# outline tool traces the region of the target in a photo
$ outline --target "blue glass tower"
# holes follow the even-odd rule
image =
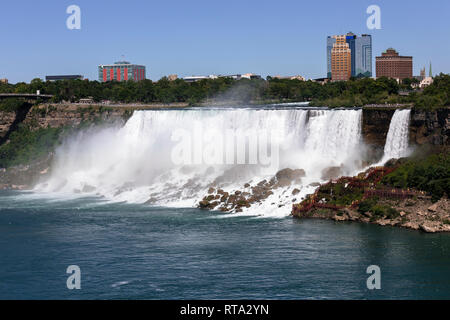
[[[352,53],[352,63],[353,61],[353,56],[355,56],[355,66],[352,65],[352,76],[360,78],[361,77],[372,77],[372,39],[371,35],[364,34],[359,37],[355,39],[355,49],[354,54]]]
[[[333,46],[336,41],[336,39],[330,36],[328,36],[327,39],[327,78],[331,79],[332,77],[332,61],[331,54]]]
[[[356,47],[355,49],[356,44],[357,36],[350,32],[346,34],[346,41],[349,45],[349,47],[351,51],[351,76],[353,77],[357,76],[355,74],[356,69],[355,65],[356,61]]]

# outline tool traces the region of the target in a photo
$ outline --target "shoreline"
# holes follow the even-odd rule
[[[343,177],[320,184],[313,194],[309,195],[302,202],[292,205],[291,215],[295,218],[301,219],[308,218],[332,220],[337,222],[348,221],[377,224],[382,226],[386,225],[424,231],[428,233],[445,232],[450,232],[450,201],[445,191],[438,197],[432,193],[408,187],[397,188],[388,181],[397,170],[403,171],[402,165],[408,165],[408,158],[387,161],[383,167],[372,167],[354,177]]]
[[[315,209],[303,214],[290,214],[295,219],[308,219],[331,220],[337,222],[351,222],[371,224],[382,226],[387,226],[420,231],[427,233],[437,233],[450,232],[450,215],[441,212],[450,212],[450,199],[443,198],[434,204],[430,200],[419,199],[414,201],[414,206],[407,203],[409,199],[402,203],[395,203],[391,201],[386,201],[383,203],[388,203],[394,208],[404,208],[400,212],[399,216],[395,218],[388,218],[384,217],[376,220],[372,220],[374,216],[369,213],[360,213],[356,210],[349,208],[345,208],[339,211],[335,211],[331,209]],[[411,209],[404,209],[410,205]]]

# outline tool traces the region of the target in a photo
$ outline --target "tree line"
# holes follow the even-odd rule
[[[0,93],[35,93],[38,89],[43,94],[50,94],[54,95],[52,102],[75,102],[83,98],[91,98],[96,102],[107,100],[122,103],[164,103],[185,102],[193,105],[203,102],[223,100],[245,103],[255,103],[267,101],[310,101],[313,106],[343,107],[362,106],[368,104],[401,103],[414,103],[416,107],[427,108],[446,106],[450,106],[450,74],[441,74],[434,79],[434,83],[422,91],[414,90],[413,86],[418,83],[416,79],[406,79],[399,83],[394,79],[382,78],[375,79],[369,78],[358,79],[354,78],[348,81],[321,83],[309,80],[305,81],[273,78],[261,79],[247,79],[235,80],[231,78],[223,77],[216,79],[206,79],[195,82],[187,82],[181,79],[170,81],[165,77],[157,81],[145,80],[137,82],[132,81],[120,82],[115,81],[102,83],[97,81],[82,80],[46,81],[37,78],[28,83],[21,82],[16,84],[0,84]]]

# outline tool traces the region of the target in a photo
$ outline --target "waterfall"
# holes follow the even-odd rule
[[[321,181],[322,170],[332,166],[341,168],[343,174],[355,174],[360,167],[361,125],[362,110],[320,110],[291,108],[279,109],[229,108],[194,108],[182,110],[166,110],[136,111],[122,128],[91,129],[82,132],[66,141],[57,149],[50,178],[38,184],[35,190],[43,192],[99,195],[111,201],[123,201],[168,206],[194,207],[212,185],[228,190],[234,190],[246,184],[255,185],[263,179],[271,179],[281,168],[305,169],[306,175],[299,184],[279,189],[255,210],[259,214],[288,215],[293,200],[292,189],[299,188],[301,192],[296,199],[314,190],[310,183]],[[238,160],[239,138],[245,136],[245,159]],[[290,205],[280,209],[280,202]]]
[[[391,159],[396,159],[408,156],[409,152],[409,129],[410,115],[411,109],[403,110],[397,109],[394,114],[391,120],[389,128],[384,149],[384,153],[383,158],[381,162],[384,163]]]
[[[310,120],[307,127],[307,139],[305,145],[305,151],[310,154],[316,154],[321,155],[326,162],[333,158],[338,163],[344,162],[348,157],[356,151],[355,148],[359,145],[361,137],[361,127],[362,111],[340,110],[334,111],[324,110],[314,111],[310,111]],[[319,159],[313,159],[316,161]]]

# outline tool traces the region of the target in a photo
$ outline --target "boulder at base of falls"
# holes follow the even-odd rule
[[[321,174],[321,178],[324,180],[332,180],[340,177],[341,175],[342,177],[342,168],[340,167],[334,166],[336,167],[328,167],[322,170]]]
[[[155,204],[157,201],[157,199],[153,197],[151,197],[151,198],[144,203],[144,204],[149,205]]]
[[[277,172],[276,175],[277,182],[279,186],[287,186],[291,184],[292,182],[297,183],[301,183],[301,178],[305,176],[305,171],[302,169],[294,169],[286,168]]]
[[[314,183],[310,183],[309,186],[315,187],[319,187],[322,185],[318,182],[312,182]]]
[[[201,209],[206,209],[211,210],[218,206],[219,204],[219,202],[217,201],[210,202],[204,198],[201,202],[200,200],[198,207]]]
[[[289,186],[293,183],[301,183],[301,178],[305,176],[305,171],[302,169],[293,169],[287,168],[277,172],[276,176],[268,180],[264,180],[260,181],[251,187],[250,183],[246,183],[243,187],[237,190],[230,190],[226,193],[223,189],[217,188],[218,189],[210,188],[202,200],[198,202],[197,206],[202,209],[215,210],[219,210],[225,212],[242,212],[244,208],[248,208],[255,203],[260,203],[269,197],[274,194],[273,189]],[[294,196],[300,193],[300,189],[295,189],[290,192]]]

